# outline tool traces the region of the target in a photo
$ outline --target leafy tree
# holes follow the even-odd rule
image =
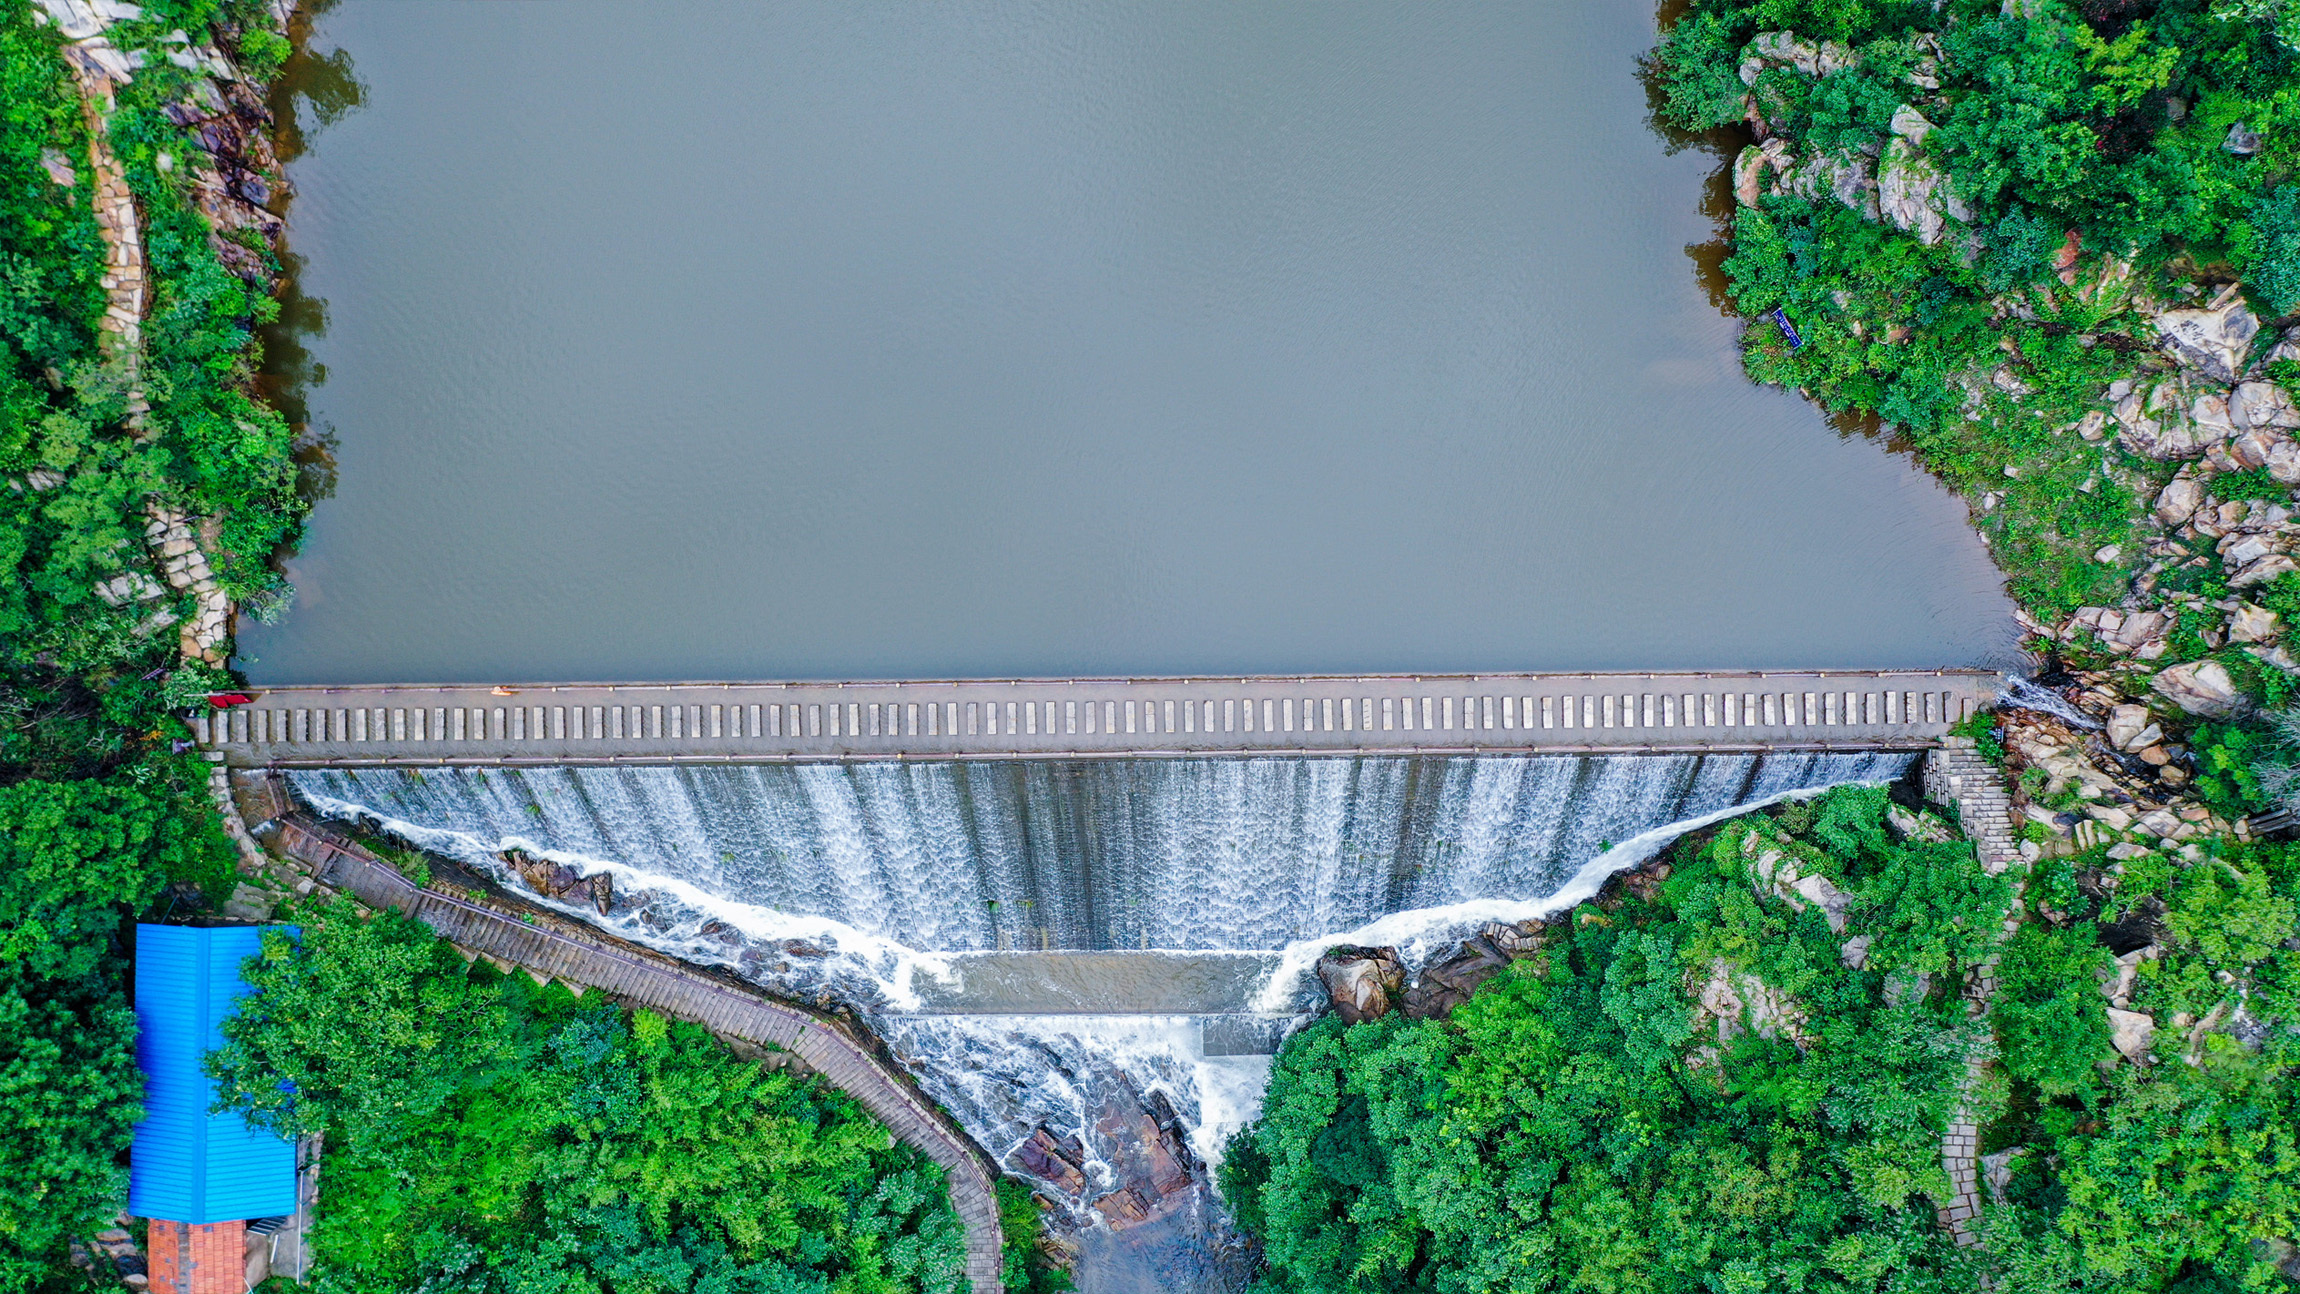
[[[229,850],[210,814],[188,815],[163,782],[148,786],[119,780],[67,782],[31,780],[0,788],[0,964],[18,964],[33,975],[74,980],[95,970],[124,910],[144,905],[168,876],[212,882],[230,875]]]
[[[1580,922],[1548,951],[1546,969],[1522,962],[1442,1022],[1392,1018],[1348,1028],[1329,1018],[1291,1037],[1277,1059],[1261,1119],[1229,1148],[1222,1183],[1240,1224],[1262,1237],[1273,1291],[1861,1289],[1957,1289],[1966,1261],[1932,1224],[1925,1194],[1942,1192],[1937,1145],[1974,1042],[1953,999],[1891,1000],[1883,972],[1846,970],[1824,919],[1749,888],[1743,843],[1794,854],[1799,867],[1867,887],[1885,884],[1906,852],[1883,828],[1883,793],[1849,791],[1783,810],[1778,822],[1681,848],[1659,904],[1627,903],[1602,920]],[[1719,961],[1777,991],[1792,985],[1805,1017],[1801,1042],[1696,1019],[1688,989]],[[1911,906],[1962,892],[1937,886],[1898,895]]]
[[[2107,1026],[2097,985],[2108,956],[2089,931],[2063,938],[2034,923],[2026,925],[2007,946],[1999,967],[2000,984],[1993,1012],[2007,1071],[2016,1079],[2033,1084],[2045,1098],[2056,1099],[2091,1090],[2097,1076],[2094,1067],[2111,1056]]]
[[[93,974],[69,981],[41,980],[17,966],[0,965],[0,1291],[32,1290],[59,1264],[65,1243],[106,1227],[123,1202],[126,1182],[121,1164],[140,1110],[142,1086],[134,1055],[134,1017],[111,977]]]
[[[314,1239],[321,1284],[340,1291],[435,1289],[522,1291],[535,1289],[943,1291],[963,1286],[963,1237],[940,1170],[830,1087],[736,1059],[701,1030],[472,967],[418,924],[392,913],[366,917],[342,902],[305,913],[301,942],[273,933],[245,973],[256,991],[224,1029],[226,1044],[209,1061],[226,1099],[272,1127],[329,1134],[331,1182]]]
[[[1037,1243],[1043,1225],[1030,1188],[1014,1178],[1001,1178],[996,1185],[1002,1236],[1002,1280],[1005,1288],[1018,1294],[1059,1294],[1073,1287],[1068,1274],[1056,1267],[1040,1252]]]
[[[1241,1225],[1264,1241],[1266,1291],[1354,1294],[1369,1291],[2113,1291],[2122,1294],[2286,1288],[2254,1242],[2300,1227],[2300,970],[2273,934],[2289,934],[2300,887],[2300,846],[2263,845],[2194,864],[2164,852],[2126,859],[2116,906],[2087,910],[2075,878],[2107,863],[2099,852],[2037,873],[2031,887],[2059,924],[2035,916],[2008,945],[1929,931],[1995,928],[2007,897],[1965,846],[1904,844],[1886,829],[1883,791],[1852,789],[1725,824],[1706,841],[1681,841],[1656,901],[1604,903],[1554,934],[1541,962],[1519,963],[1444,1021],[1320,1022],[1290,1038],[1276,1059],[1262,1117],[1229,1147],[1221,1185]],[[2098,979],[2108,961],[2096,924],[2151,898],[2165,901],[2171,946],[2141,974],[2134,1005],[2159,1019],[2229,1020],[2239,1003],[2265,1029],[2160,1035],[2166,1063],[2135,1067],[2110,1049]],[[2008,1152],[2009,1183],[1984,1201],[1978,1249],[1956,1247],[1932,1215],[1952,1187],[1941,1167],[1941,1135],[1959,1107],[1982,1123],[1983,1150]],[[1750,864],[1763,855],[1854,891],[1845,932],[1774,894]],[[1690,1014],[1695,988],[1722,969],[1738,992],[1778,998],[1771,1027]],[[2001,951],[1999,997],[1985,1026],[1967,1014],[1958,986],[1980,961]],[[1967,1062],[2001,1055],[2003,1076],[1971,1081]],[[1872,959],[1851,967],[1840,941],[1866,935]]]
[[[2246,252],[2249,279],[2268,309],[2280,316],[2300,312],[2300,184],[2288,183],[2260,196],[2251,207]]]

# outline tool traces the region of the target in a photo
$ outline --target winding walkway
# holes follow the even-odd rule
[[[920,1150],[946,1170],[954,1206],[966,1231],[967,1275],[976,1294],[1001,1294],[1001,1239],[993,1179],[971,1143],[905,1079],[832,1023],[805,1011],[696,973],[561,932],[532,926],[506,914],[418,886],[361,847],[298,815],[278,819],[277,849],[312,869],[317,880],[350,893],[370,906],[395,908],[421,921],[464,950],[573,984],[593,987],[664,1014],[792,1053],[886,1124],[900,1140]]]
[[[2018,849],[2006,786],[1999,770],[1979,755],[1972,739],[1952,737],[1928,756],[1924,775],[1928,800],[1957,805],[1965,836],[1972,841],[1983,870],[1995,876],[2017,869],[2012,905],[2004,921],[2001,938],[2009,940],[2022,920],[2026,865]],[[1978,1245],[1980,1238],[1972,1226],[1981,1211],[1979,1132],[1969,1098],[1986,1068],[1986,1062],[1977,1056],[1969,1058],[1960,1088],[1960,1102],[1942,1141],[1942,1164],[1952,1188],[1947,1202],[1937,1202],[1937,1219],[1961,1248]],[[1970,1018],[1985,1025],[1997,986],[1997,955],[1993,953],[1975,967],[1963,993]]]

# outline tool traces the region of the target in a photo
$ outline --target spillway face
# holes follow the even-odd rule
[[[1611,842],[1791,791],[1898,776],[1907,753],[1594,757],[1373,757],[994,763],[317,770],[292,773],[297,790],[324,811],[374,816],[502,873],[496,852],[515,847],[591,870],[608,865],[628,887],[663,889],[667,921],[758,923],[766,913],[825,922],[927,953],[1013,948],[1258,950],[1355,928],[1386,914],[1486,899],[1539,900],[1561,887]]]
[[[1915,756],[1884,752],[1610,756],[1361,757],[993,763],[313,770],[290,773],[297,791],[323,814],[368,820],[522,889],[507,849],[612,877],[614,896],[602,913],[582,890],[552,904],[643,944],[734,971],[781,994],[848,1004],[870,1017],[926,1090],[1008,1167],[1034,1174],[1091,1220],[1090,1201],[1132,1189],[1152,1204],[1151,1227],[1195,1217],[1191,1254],[1230,1253],[1219,1216],[1196,1187],[1158,1194],[1164,1161],[1145,1153],[1145,1114],[1172,1127],[1166,1145],[1200,1183],[1228,1132],[1254,1115],[1268,1059],[1235,1039],[1312,1001],[1302,970],[1318,948],[1353,937],[1442,953],[1475,921],[1536,916],[1586,895],[1607,871],[1636,863],[1690,825],[1789,794],[1901,776]],[[1263,951],[1279,983],[1225,970],[1190,1015],[1140,1014],[1177,980],[1175,953]],[[995,953],[1062,950],[1168,950],[1166,958],[1061,958],[1068,977],[1035,1006],[1025,969]],[[1076,1159],[1076,1180],[1030,1168],[1033,1138]]]

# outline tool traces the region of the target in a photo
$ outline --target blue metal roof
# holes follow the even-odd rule
[[[269,928],[298,933],[288,926],[204,928],[142,924],[138,928],[134,976],[138,1060],[144,1076],[146,1118],[134,1130],[128,1211],[135,1216],[196,1224],[287,1215],[295,1212],[295,1158],[292,1143],[274,1133],[253,1128],[236,1112],[210,1115],[217,1096],[215,1083],[200,1071],[203,1055],[223,1044],[219,1026],[249,989],[238,971],[243,960],[260,952],[261,933]]]

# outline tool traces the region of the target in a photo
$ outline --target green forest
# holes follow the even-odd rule
[[[1286,1042],[1259,1121],[1233,1141],[1222,1169],[1225,1196],[1267,1255],[1262,1289],[1289,1294],[1480,1290],[1630,1292],[2231,1291],[2291,1288],[2272,1266],[2300,1227],[2300,954],[2287,944],[2300,894],[2300,848],[2221,849],[2196,866],[2170,853],[2112,860],[2100,849],[2038,870],[2017,935],[1999,946],[2011,885],[1978,869],[1967,843],[1893,831],[1885,789],[1843,789],[1680,841],[1649,901],[1629,891],[1576,911],[1534,958],[1522,960],[1446,1019],[1323,1020]],[[2161,904],[2161,957],[2139,962],[2130,1004],[2159,1018],[2252,1022],[2236,1033],[2161,1029],[2139,1062],[2119,1055],[2103,1011],[2114,933]],[[1935,1218],[1946,1193],[1941,1138],[1960,1107],[1999,1168],[1964,1247]],[[1784,867],[1850,895],[1839,930],[1821,905],[1784,898]],[[1977,967],[2001,955],[1993,1010],[1976,1019],[1965,991]]]
[[[219,520],[212,569],[235,598],[277,598],[272,552],[295,534],[301,514],[288,426],[255,396],[257,328],[275,317],[267,273],[235,274],[189,195],[195,140],[164,112],[192,74],[160,59],[119,90],[109,133],[144,222],[148,303],[140,355],[116,354],[100,341],[106,251],[96,227],[88,119],[55,29],[35,22],[31,4],[0,5],[0,933],[0,1291],[70,1280],[65,1245],[109,1225],[124,1199],[127,1138],[141,1099],[126,990],[133,919],[223,901],[235,885],[234,853],[209,802],[205,764],[173,746],[190,734],[176,716],[230,676],[178,654],[178,626],[193,610],[189,596],[166,593],[146,544],[148,507],[156,503]],[[118,35],[155,40],[170,29],[251,33],[264,6],[251,0],[158,0]],[[243,262],[277,269],[265,247],[234,243]],[[131,370],[148,410],[130,427]]]
[[[226,1027],[226,1045],[211,1061],[227,1098],[284,1134],[323,1133],[328,1153],[310,1284],[325,1291],[670,1292],[770,1294],[886,1294],[964,1290],[964,1238],[940,1169],[828,1085],[738,1058],[703,1030],[470,963],[420,925],[395,914],[369,915],[341,901],[303,913],[301,942],[272,932],[248,978],[257,993]]]
[[[1265,1256],[1264,1290],[1297,1294],[1373,1291],[2277,1291],[2300,1234],[2299,845],[2100,839],[1999,879],[1880,790],[1845,790],[1747,817],[1679,843],[1657,888],[1585,906],[1448,1019],[1321,1020],[1286,1042],[1260,1119],[1229,1147],[1222,1190]],[[2229,820],[2300,792],[2300,728],[2269,717],[2300,698],[2293,673],[2229,634],[2236,601],[2300,622],[2300,570],[2243,586],[2221,551],[2152,517],[2167,484],[2191,472],[2222,502],[2291,504],[2291,485],[2264,466],[2139,452],[2108,413],[2181,374],[2154,321],[2235,301],[2261,326],[2227,374],[2300,395],[2300,357],[2269,358],[2280,329],[2300,322],[2300,0],[1694,0],[1671,5],[1647,68],[1657,122],[1722,149],[1736,200],[1716,251],[1752,377],[1807,393],[1854,431],[1889,437],[1965,498],[2024,612],[2048,627],[2086,606],[2165,611],[2166,659],[2224,666],[2246,704],[2185,732],[2197,797]],[[218,588],[250,615],[286,609],[277,560],[298,538],[314,481],[265,365],[281,259],[250,229],[216,230],[197,204],[210,142],[175,114],[207,74],[166,57],[176,30],[214,42],[260,90],[291,55],[260,0],[149,0],[108,37],[150,55],[94,118],[55,30],[26,3],[0,4],[0,878],[0,1294],[95,1288],[66,1253],[118,1215],[140,1092],[128,991],[134,924],[220,908],[241,878],[183,717],[235,677],[183,645],[197,599],[165,581],[152,517],[187,517]],[[286,1133],[324,1132],[329,1156],[313,1283],[329,1291],[954,1291],[964,1248],[940,1173],[833,1089],[738,1057],[703,1031],[475,965],[402,918],[313,905],[249,973],[260,990],[213,1064],[231,1099]],[[106,340],[107,248],[95,214],[97,119],[141,220],[146,302],[132,353]],[[1943,1134],[1973,1122],[1987,1177],[1963,1242],[1940,1222]],[[1062,1284],[1030,1251],[1036,1206],[1006,1184],[1012,1287]],[[1841,915],[1791,897],[1784,867],[1850,897]],[[2052,650],[2081,666],[2132,664],[2082,632]],[[2118,1035],[2111,1000],[2155,1027]]]

